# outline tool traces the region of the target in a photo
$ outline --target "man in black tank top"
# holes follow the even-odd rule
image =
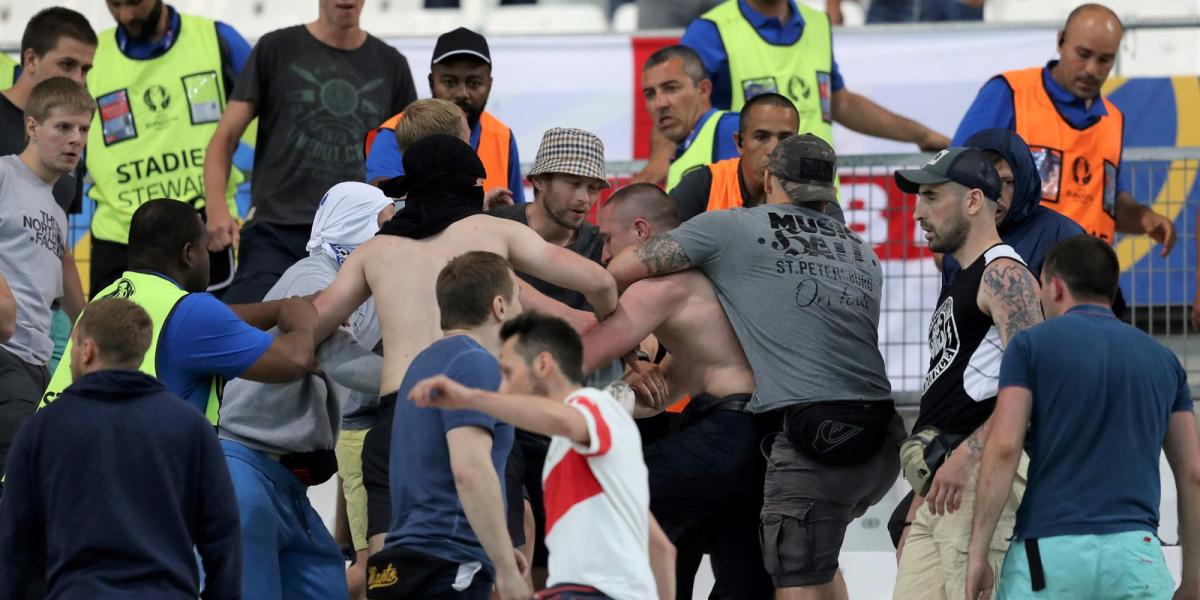
[[[977,149],[953,148],[939,153],[921,169],[896,171],[895,180],[901,191],[919,194],[915,215],[933,252],[949,253],[964,267],[951,285],[943,288],[929,326],[930,365],[924,381],[920,412],[912,437],[901,448],[901,465],[917,495],[908,510],[898,548],[900,557],[894,597],[901,600],[964,598],[966,555],[959,547],[969,538],[977,470],[996,397],[1003,348],[1017,332],[1042,321],[1037,281],[1018,254],[998,236],[995,219],[1001,183],[992,162]],[[1018,477],[993,543],[991,560],[997,568],[1003,557],[1024,485],[1024,476]]]

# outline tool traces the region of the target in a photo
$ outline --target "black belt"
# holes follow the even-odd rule
[[[1042,590],[1046,587],[1044,570],[1040,555],[1040,550],[1036,539],[1026,539],[1024,541],[1030,573],[1032,587],[1032,591],[1036,592]]]
[[[692,398],[687,408],[700,414],[706,414],[713,411],[722,410],[743,413],[747,413],[751,398],[751,394],[734,394],[722,397],[718,397],[708,394],[701,394]]]

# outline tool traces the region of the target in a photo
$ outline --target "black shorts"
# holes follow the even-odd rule
[[[381,397],[377,421],[364,438],[362,454],[363,483],[367,496],[367,538],[388,532],[391,522],[391,498],[389,490],[389,469],[392,428],[395,411],[396,392]]]
[[[367,598],[371,600],[488,600],[494,583],[491,576],[482,569],[475,573],[466,589],[456,591],[453,587],[463,567],[457,563],[439,558],[405,547],[383,549],[368,559],[368,573]]]

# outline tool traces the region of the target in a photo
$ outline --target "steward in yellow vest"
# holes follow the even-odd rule
[[[242,46],[246,42],[226,27],[206,18],[177,13],[173,8],[164,6],[159,22],[140,26],[155,27],[157,35],[126,31],[126,23],[101,33],[92,71],[88,75],[88,88],[96,97],[99,109],[89,134],[86,168],[95,182],[88,195],[97,203],[91,226],[93,244],[91,280],[93,295],[119,277],[125,266],[125,252],[132,213],[145,202],[159,197],[186,201],[199,211],[204,207],[203,165],[206,149],[225,108],[230,89],[229,76],[240,71],[240,63],[231,69],[227,63],[235,62],[233,45]],[[223,200],[236,215],[235,187],[245,179],[235,168]]]
[[[236,377],[269,382],[282,382],[297,379],[306,373],[314,349],[315,310],[307,300],[297,299],[231,307],[203,291],[207,287],[209,272],[206,231],[193,209],[187,204],[166,198],[145,202],[132,216],[130,231],[129,270],[95,296],[127,298],[147,311],[154,325],[151,345],[139,369],[160,379],[171,391],[203,412],[213,424],[217,423],[224,380]],[[41,407],[51,403],[70,385],[70,342],[42,398]],[[286,334],[275,338],[264,330],[278,325]]]

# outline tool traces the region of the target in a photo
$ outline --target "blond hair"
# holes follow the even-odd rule
[[[45,122],[53,109],[60,109],[71,114],[87,113],[90,117],[96,107],[96,103],[85,87],[67,77],[53,77],[38,83],[31,92],[24,113],[27,118],[32,118],[39,123]]]
[[[458,137],[462,135],[466,116],[462,109],[452,102],[441,99],[422,99],[413,102],[407,106],[395,129],[396,140],[400,150],[404,151],[416,141],[435,134],[444,134]]]

